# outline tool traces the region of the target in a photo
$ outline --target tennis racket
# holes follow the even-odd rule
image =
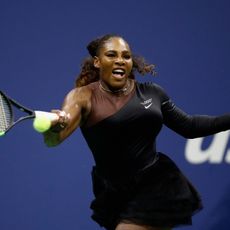
[[[35,111],[24,106],[8,96],[0,90],[0,136],[2,136],[5,134],[17,124],[22,121],[26,120],[27,119],[33,119],[41,117],[48,119],[51,122],[59,119],[58,115],[55,113],[40,111]],[[22,116],[21,113],[16,119],[16,110],[23,112]]]

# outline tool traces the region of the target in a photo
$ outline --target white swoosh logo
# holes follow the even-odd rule
[[[151,103],[148,105],[144,106],[145,109],[147,109],[153,104]]]

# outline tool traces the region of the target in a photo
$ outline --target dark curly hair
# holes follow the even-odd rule
[[[120,37],[121,39],[121,36],[112,34],[107,34],[103,36],[98,38],[97,38],[89,43],[87,46],[87,49],[90,55],[90,56],[85,59],[81,65],[81,71],[77,78],[75,82],[76,87],[79,87],[87,85],[91,83],[99,80],[99,69],[95,67],[94,66],[94,57],[97,56],[100,49],[108,40],[115,37]],[[130,78],[134,79],[135,77],[134,73],[137,72],[141,74],[142,75],[149,73],[152,75],[156,75],[155,69],[155,65],[151,64],[148,64],[144,58],[140,56],[132,55],[133,63],[132,71],[131,72],[129,76],[129,78]]]

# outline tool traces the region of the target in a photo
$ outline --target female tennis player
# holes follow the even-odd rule
[[[122,37],[115,35],[106,35],[91,41],[87,47],[90,55],[84,62],[79,76],[76,81],[76,87],[68,93],[60,110],[52,111],[59,115],[59,120],[53,123],[52,128],[44,134],[45,143],[49,146],[56,146],[64,140],[79,126],[96,162],[92,172],[93,190],[95,197],[91,204],[92,218],[101,226],[108,230],[169,230],[178,226],[192,224],[192,216],[202,208],[202,203],[199,195],[194,187],[170,158],[156,149],[156,139],[163,125],[168,127],[185,138],[196,138],[213,134],[230,129],[230,114],[218,116],[196,115],[188,115],[175,105],[162,87],[152,82],[141,83],[136,80],[135,74],[154,74],[154,65],[146,63],[144,58],[134,56],[128,43]]]

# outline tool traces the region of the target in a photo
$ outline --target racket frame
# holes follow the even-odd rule
[[[29,119],[35,118],[35,111],[32,110],[24,106],[15,100],[11,98],[2,91],[0,91],[1,96],[2,96],[6,103],[9,109],[11,117],[10,118],[9,126],[5,128],[7,129],[5,130],[0,130],[3,131],[5,133],[6,133],[13,127],[20,122],[24,120]],[[15,119],[14,109],[13,111],[13,106],[14,106],[22,112],[29,114],[26,116],[19,117],[17,120],[13,120]]]

